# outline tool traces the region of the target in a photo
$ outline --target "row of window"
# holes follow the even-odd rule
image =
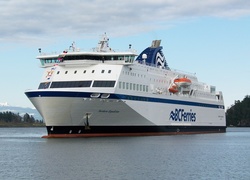
[[[44,65],[48,63],[60,63],[60,60],[56,59],[40,59],[41,64]]]
[[[87,73],[87,70],[85,70],[84,69],[83,74]],[[101,70],[101,73],[105,73],[105,70]],[[95,73],[95,70],[92,70],[91,73]],[[74,74],[77,74],[77,70],[76,71],[75,69]],[[66,74],[68,74],[68,71],[63,72]],[[111,70],[108,70],[108,73],[111,73]],[[57,71],[57,74],[60,74],[60,71]]]
[[[132,76],[136,77],[136,76],[140,78],[146,78],[146,77],[145,73],[144,75],[142,74],[138,74],[131,72],[123,71],[123,74]],[[164,79],[152,79],[154,78],[151,79],[150,77],[150,81],[160,83],[165,83],[163,84],[168,83],[168,81]],[[170,85],[170,82],[169,83]]]
[[[57,88],[68,88],[87,87],[91,87],[92,81],[90,80],[88,81],[55,81],[51,83],[52,82],[43,82],[39,85],[38,89]],[[131,83],[125,82],[121,82],[120,80],[119,85],[119,89],[133,90],[136,91],[148,92],[148,86],[146,85]],[[114,87],[115,85],[115,81],[106,81],[96,80],[95,82],[94,80],[92,87]]]
[[[123,89],[130,90],[139,91],[148,92],[148,85],[137,84],[133,83],[123,82],[119,81],[119,89]]]
[[[93,87],[114,87],[115,85],[115,81],[94,81],[92,88]]]
[[[90,86],[92,82],[93,81],[65,81],[63,82],[52,82],[51,86],[49,87],[52,88],[60,88],[64,87],[67,88],[82,87],[90,87]]]
[[[94,56],[88,55],[65,55],[67,56],[56,58],[50,58],[40,59],[40,60],[42,64],[47,63],[59,63],[66,60],[96,60],[101,61],[112,60],[125,60],[127,62],[133,62],[135,58],[135,56],[134,55],[130,55],[112,56],[100,56],[92,55]]]
[[[129,56],[103,56],[92,55],[94,56],[88,55],[67,55],[61,59],[66,60],[98,60],[102,61],[107,60],[118,60],[133,61],[135,57],[136,56],[130,55],[132,56],[127,55]]]
[[[56,88],[69,88],[86,87],[91,87],[91,85],[92,81],[55,81],[51,83],[50,82],[44,82],[40,83],[39,87],[37,88],[39,89]],[[114,87],[115,85],[115,81],[101,81],[97,80],[99,81],[94,81],[92,87]],[[51,87],[50,85],[51,84]]]

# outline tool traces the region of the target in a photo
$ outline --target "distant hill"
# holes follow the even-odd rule
[[[4,112],[8,111],[12,112],[16,114],[19,113],[20,116],[22,116],[27,113],[30,115],[31,115],[37,120],[42,120],[42,118],[38,111],[35,109],[30,108],[26,107],[23,107],[11,106],[6,103],[0,103],[0,112]]]

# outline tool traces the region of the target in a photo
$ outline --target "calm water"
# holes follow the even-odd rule
[[[0,128],[0,179],[56,179],[60,180],[67,179],[71,180],[86,179],[105,179],[109,180],[116,179],[128,180],[139,179],[154,179],[156,180],[175,179],[179,180],[184,179],[238,179],[246,180],[250,179],[250,128],[228,128],[228,133],[218,134],[209,134],[189,135],[167,136],[137,137],[123,137],[64,139],[44,139],[39,137],[46,134],[45,128]]]

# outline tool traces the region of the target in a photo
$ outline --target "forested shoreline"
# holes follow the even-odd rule
[[[227,126],[245,127],[250,127],[250,96],[248,95],[241,101],[239,100],[235,101],[235,104],[231,106],[231,107],[226,110],[226,118]]]
[[[18,113],[14,113],[10,111],[6,111],[4,112],[0,112],[0,127],[28,127],[41,126],[45,126],[45,125],[42,120],[38,120],[36,119],[31,115],[30,115],[27,113],[22,116]]]

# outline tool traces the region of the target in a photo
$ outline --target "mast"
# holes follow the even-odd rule
[[[99,41],[97,48],[96,47],[97,52],[110,52],[111,50],[111,48],[109,48],[109,43],[108,45],[109,38],[108,38],[106,33],[102,35]]]

